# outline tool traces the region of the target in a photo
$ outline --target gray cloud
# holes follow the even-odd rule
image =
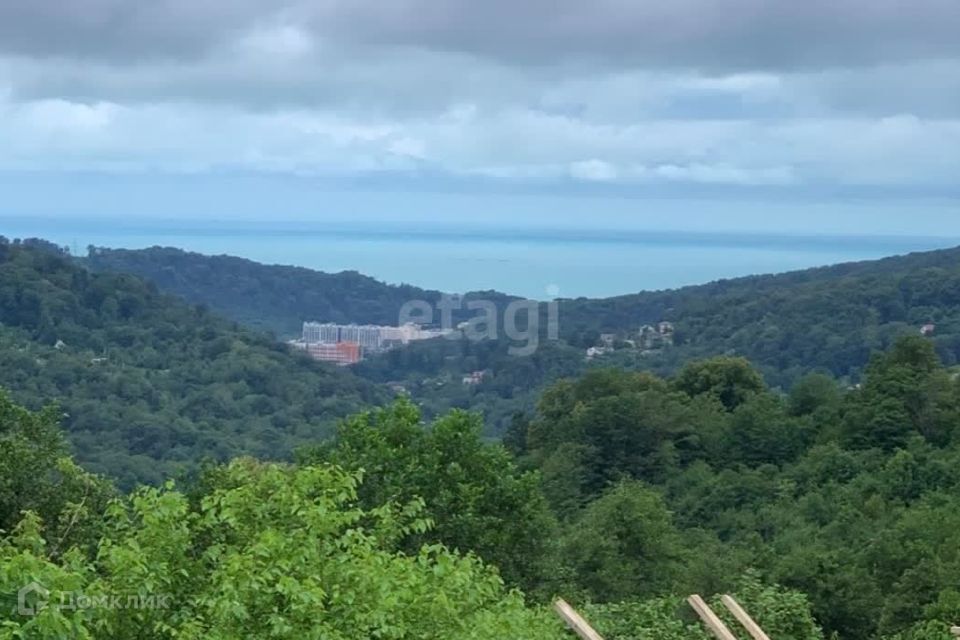
[[[667,2],[624,0],[541,0],[476,2],[471,0],[399,0],[389,3],[331,0],[313,19],[321,33],[366,41],[395,43],[475,53],[501,59],[553,64],[558,58],[578,55],[623,65],[660,68],[681,66],[703,69],[783,69],[874,64],[886,61],[957,55],[960,51],[960,3],[950,0],[806,0],[802,2],[758,0],[674,0]]]
[[[0,5],[0,51],[39,57],[73,57],[108,60],[119,65],[154,58],[184,59],[201,55],[209,46],[271,15],[273,3],[266,0],[154,0],[146,2],[123,0],[4,0]]]
[[[0,4],[0,49],[8,53],[93,57],[119,62],[149,58],[187,58],[196,56],[247,29],[277,21],[300,25],[314,37],[354,44],[393,45],[466,53],[513,63],[552,64],[571,58],[589,59],[607,65],[651,68],[680,67],[713,70],[766,70],[866,65],[888,62],[960,55],[960,4],[954,0],[777,0],[673,0],[669,2],[626,0],[486,0],[312,0],[155,0],[147,3],[124,0],[6,0]]]
[[[396,115],[440,111],[459,101],[480,104],[500,104],[504,101],[534,102],[552,79],[458,55],[432,53],[419,50],[376,51],[365,48],[358,50],[319,44],[307,51],[266,53],[253,49],[241,38],[213,49],[202,58],[189,62],[157,60],[119,66],[102,61],[88,61],[71,58],[41,59],[23,56],[0,58],[0,92],[4,87],[15,100],[31,100],[59,97],[80,101],[158,102],[175,101],[238,105],[255,110],[295,106],[332,107],[350,109],[359,113],[388,113]]]
[[[777,188],[842,185],[928,188],[954,184],[960,169],[960,4],[957,0],[815,0],[804,2],[757,0],[675,0],[668,2],[541,0],[506,1],[243,0],[0,0],[0,169],[204,172],[233,171],[346,176],[380,174],[539,183],[554,181],[594,185],[715,184]]]
[[[443,0],[151,0],[5,0],[0,3],[0,89],[19,101],[59,97],[73,100],[133,102],[190,101],[241,105],[253,109],[299,106],[336,107],[363,113],[439,113],[460,102],[491,108],[520,105],[599,119],[642,117],[786,117],[848,111],[886,115],[904,113],[940,118],[959,112],[960,4],[957,0],[780,0],[675,0],[668,2],[553,0]]]

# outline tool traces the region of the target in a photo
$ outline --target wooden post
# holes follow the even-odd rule
[[[554,604],[554,608],[558,614],[567,624],[583,640],[604,640],[567,602],[559,598]]]
[[[737,640],[737,638],[712,610],[699,595],[691,595],[687,601],[718,640]]]
[[[960,637],[960,626],[955,626],[951,628],[951,633],[955,636]]]
[[[744,627],[754,640],[771,640],[765,632],[739,604],[735,599],[728,595],[723,595],[721,600],[724,605]]]

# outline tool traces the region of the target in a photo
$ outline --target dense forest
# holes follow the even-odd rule
[[[900,335],[917,334],[924,325],[935,324],[934,345],[946,364],[960,362],[960,247],[779,274],[732,279],[668,291],[643,293],[599,300],[577,299],[562,305],[563,333],[572,344],[593,343],[597,332],[626,330],[634,326],[668,320],[675,326],[675,347],[653,358],[655,366],[673,370],[692,359],[724,354],[743,355],[761,369],[770,384],[787,387],[805,374],[817,370],[857,383],[872,353],[889,347]]]
[[[924,325],[935,325],[932,340],[943,362],[954,365],[960,358],[960,249],[950,249],[766,276],[746,277],[668,291],[646,292],[613,298],[560,300],[560,341],[543,341],[531,357],[514,357],[507,352],[512,342],[505,338],[480,342],[437,340],[418,343],[367,360],[355,368],[358,375],[374,382],[402,384],[431,416],[440,415],[452,408],[468,408],[484,412],[488,436],[501,436],[515,414],[531,411],[546,384],[593,368],[614,366],[670,376],[689,360],[734,354],[751,360],[771,386],[787,389],[809,372],[822,372],[856,385],[872,353],[889,348],[899,336],[917,334]],[[329,274],[297,268],[263,265],[237,258],[204,256],[172,249],[155,248],[137,251],[95,249],[87,259],[93,268],[131,272],[154,281],[160,288],[193,302],[212,301],[213,308],[242,323],[294,334],[303,319],[395,323],[400,305],[410,299],[436,300],[440,294],[407,286],[395,287],[351,273]],[[654,349],[629,348],[627,341],[636,339],[641,326],[670,321],[674,328],[671,345]],[[583,356],[588,347],[599,346],[604,332],[614,337],[617,348],[589,362]],[[474,370],[486,372],[482,384],[466,386],[460,380]],[[488,297],[502,309],[509,297],[489,291],[471,296]]]
[[[266,463],[244,458],[210,466],[180,482],[123,493],[73,464],[57,429],[57,411],[29,412],[0,396],[0,591],[11,595],[30,581],[44,585],[49,603],[68,593],[98,604],[119,596],[139,606],[50,607],[25,617],[12,608],[0,610],[0,627],[9,638],[476,638],[557,639],[571,637],[547,608],[557,594],[575,602],[608,640],[708,639],[681,600],[687,593],[735,593],[773,638],[788,640],[850,639],[945,640],[960,615],[960,380],[939,361],[931,340],[911,336],[870,360],[860,387],[850,388],[818,373],[801,379],[787,396],[769,388],[747,360],[726,356],[689,363],[671,378],[606,368],[555,383],[540,397],[535,415],[515,422],[502,445],[483,441],[479,415],[455,410],[428,423],[406,398],[340,421],[333,438],[302,448],[293,464]]]
[[[936,324],[935,344],[946,363],[960,362],[960,247],[773,275],[743,277],[701,285],[601,299],[569,299],[560,301],[560,334],[564,342],[581,349],[599,344],[600,333],[610,332],[626,338],[644,325],[670,320],[676,327],[675,347],[665,354],[651,354],[645,367],[671,370],[694,357],[734,354],[747,357],[759,367],[772,384],[786,387],[801,376],[816,369],[856,381],[873,352],[887,348],[900,334],[917,332],[922,325]],[[262,264],[226,256],[209,256],[160,247],[142,250],[91,249],[87,260],[94,269],[133,273],[154,282],[160,289],[207,306],[241,323],[274,329],[279,335],[298,334],[302,320],[395,324],[402,303],[416,298],[435,303],[441,294],[407,285],[393,286],[350,272],[331,274],[306,269]],[[484,297],[501,306],[513,298],[497,292],[475,292],[468,296]]]
[[[202,306],[189,305],[133,275],[91,272],[55,247],[41,241],[12,242],[0,237],[0,383],[17,401],[33,409],[55,402],[65,416],[63,424],[78,461],[93,471],[108,474],[127,488],[138,482],[158,483],[179,471],[192,468],[205,458],[222,461],[245,454],[271,459],[288,458],[295,447],[329,434],[336,419],[390,398],[381,388],[340,369],[294,354],[273,339],[219,318]]]
[[[599,301],[566,301],[573,332],[525,357],[510,356],[503,341],[435,340],[390,352],[350,370],[330,368],[291,353],[275,340],[174,297],[132,274],[94,269],[43,241],[0,242],[0,461],[0,637],[22,638],[564,638],[567,633],[548,607],[556,595],[575,602],[609,640],[708,638],[682,600],[688,593],[735,593],[775,639],[942,640],[960,616],[960,388],[953,349],[953,251],[710,286],[702,304],[670,297],[636,321],[669,318],[677,330],[674,343],[641,356],[624,347],[586,364],[581,355],[593,332],[613,332],[630,300],[607,301],[612,325],[579,308]],[[808,333],[821,350],[786,352],[782,379],[739,354],[770,347],[733,330],[734,321],[790,328],[782,335]],[[33,581],[44,587],[29,600],[77,597],[99,606],[48,607],[24,617],[9,599]],[[689,335],[696,318],[725,323],[709,349]],[[399,380],[412,392],[390,402],[380,383]],[[471,369],[490,372],[479,385],[462,385],[455,376]],[[503,442],[489,441],[491,415],[503,424]],[[918,322],[938,324],[933,336],[919,336]],[[830,344],[848,356],[829,367]],[[713,357],[680,361],[701,349]],[[105,606],[119,598],[136,606]]]
[[[942,359],[949,364],[960,362],[960,248],[779,274],[741,278],[679,289],[602,299],[561,300],[559,314],[561,345],[574,347],[565,354],[571,365],[585,369],[584,348],[602,345],[601,334],[610,333],[621,346],[626,338],[636,338],[640,327],[667,321],[675,327],[670,346],[648,350],[620,348],[601,358],[600,364],[670,374],[690,360],[721,355],[737,355],[750,359],[771,385],[787,388],[804,375],[818,371],[857,383],[872,353],[889,348],[900,335],[918,334],[925,325],[934,325],[933,341]],[[413,355],[388,354],[381,362],[366,366],[381,378],[403,379],[411,370],[419,375],[451,368],[441,346],[417,344],[409,347]],[[498,371],[511,366],[503,345],[485,350],[494,355],[482,364]],[[533,387],[549,380],[550,368],[545,369],[546,377],[526,378]],[[456,374],[476,365],[468,361]]]
[[[303,321],[391,325],[396,325],[402,305],[410,300],[422,300],[435,305],[443,293],[408,285],[389,285],[353,271],[332,274],[299,267],[263,264],[233,256],[207,256],[177,249],[156,247],[143,250],[128,250],[90,247],[85,261],[93,270],[131,273],[152,281],[163,291],[177,295],[192,303],[205,305],[215,312],[251,327],[271,332],[282,338],[299,337]],[[493,291],[466,294],[464,300],[483,298],[503,304],[513,298]],[[455,314],[457,320],[465,319],[462,312]]]
[[[487,437],[501,437],[514,421],[532,413],[541,392],[555,380],[610,366],[671,376],[687,361],[724,354],[748,357],[771,386],[789,390],[807,372],[824,372],[850,384],[858,383],[871,353],[888,348],[899,336],[919,333],[920,326],[934,324],[933,342],[943,362],[955,364],[960,343],[960,250],[938,251],[777,275],[742,278],[700,286],[599,300],[560,301],[560,341],[543,340],[531,356],[510,355],[511,340],[429,340],[369,358],[352,369],[357,376],[301,361],[292,368],[279,363],[298,360],[270,339],[239,327],[265,327],[279,332],[292,333],[303,319],[393,323],[401,305],[412,298],[436,302],[440,292],[387,285],[354,273],[326,274],[301,268],[270,266],[227,256],[210,257],[174,249],[122,250],[94,249],[71,268],[53,247],[51,259],[72,274],[56,293],[40,289],[35,295],[76,297],[82,304],[95,304],[100,325],[117,325],[97,338],[85,329],[78,340],[68,339],[70,319],[61,319],[62,337],[39,321],[5,321],[0,337],[15,348],[4,352],[19,363],[9,368],[3,383],[32,408],[49,399],[59,399],[70,416],[66,425],[81,460],[125,479],[157,481],[179,464],[209,456],[219,460],[243,452],[265,457],[284,457],[297,444],[327,430],[332,421],[366,403],[390,397],[385,385],[408,392],[430,418],[456,408],[482,412]],[[672,344],[644,350],[626,345],[640,326],[669,320],[675,328]],[[7,285],[30,288],[40,262],[25,263],[16,272],[9,263],[4,272]],[[97,380],[116,380],[121,366],[125,374],[110,392],[119,398],[138,398],[137,408],[111,409]],[[615,336],[616,348],[588,362],[584,349],[601,344],[601,333]],[[77,291],[88,279],[111,291],[106,302]],[[139,389],[162,375],[171,389],[155,398]],[[160,353],[196,370],[183,375],[156,360]],[[110,310],[136,297],[137,318]],[[249,358],[238,352],[239,345],[252,345],[263,358]],[[161,471],[147,462],[160,456],[172,463]],[[478,385],[461,382],[471,372],[484,372]],[[156,291],[178,294],[192,305],[176,303]],[[210,355],[218,349],[214,362],[199,362],[192,354]],[[490,292],[491,300],[502,308],[508,297]],[[21,296],[5,312],[33,303]],[[93,396],[98,404],[86,411],[75,410]],[[110,428],[92,428],[102,412]],[[167,336],[172,324],[191,335]],[[301,388],[321,389],[304,401]],[[218,310],[238,324],[216,320]],[[220,432],[233,434],[227,438],[204,438]],[[114,282],[138,291],[116,291]],[[200,331],[195,315],[211,328]],[[323,376],[324,383],[308,380],[309,376]],[[130,422],[145,427],[131,432]]]

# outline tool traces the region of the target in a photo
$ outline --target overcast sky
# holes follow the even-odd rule
[[[776,218],[789,230],[858,226],[861,231],[897,232],[915,223],[923,233],[960,233],[960,2],[956,0],[482,0],[1,0],[0,16],[0,215],[115,214],[185,217],[364,217],[427,220],[489,215],[565,225],[592,221],[680,228],[728,218],[769,227]]]

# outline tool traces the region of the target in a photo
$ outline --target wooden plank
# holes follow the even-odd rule
[[[754,640],[771,640],[763,630],[741,606],[734,598],[728,595],[723,595],[721,600],[724,605],[734,616],[748,632]]]
[[[583,640],[604,640],[567,602],[559,598],[554,604],[554,608],[558,614],[577,635]]]
[[[737,638],[699,595],[691,595],[687,601],[718,640],[737,640]]]

